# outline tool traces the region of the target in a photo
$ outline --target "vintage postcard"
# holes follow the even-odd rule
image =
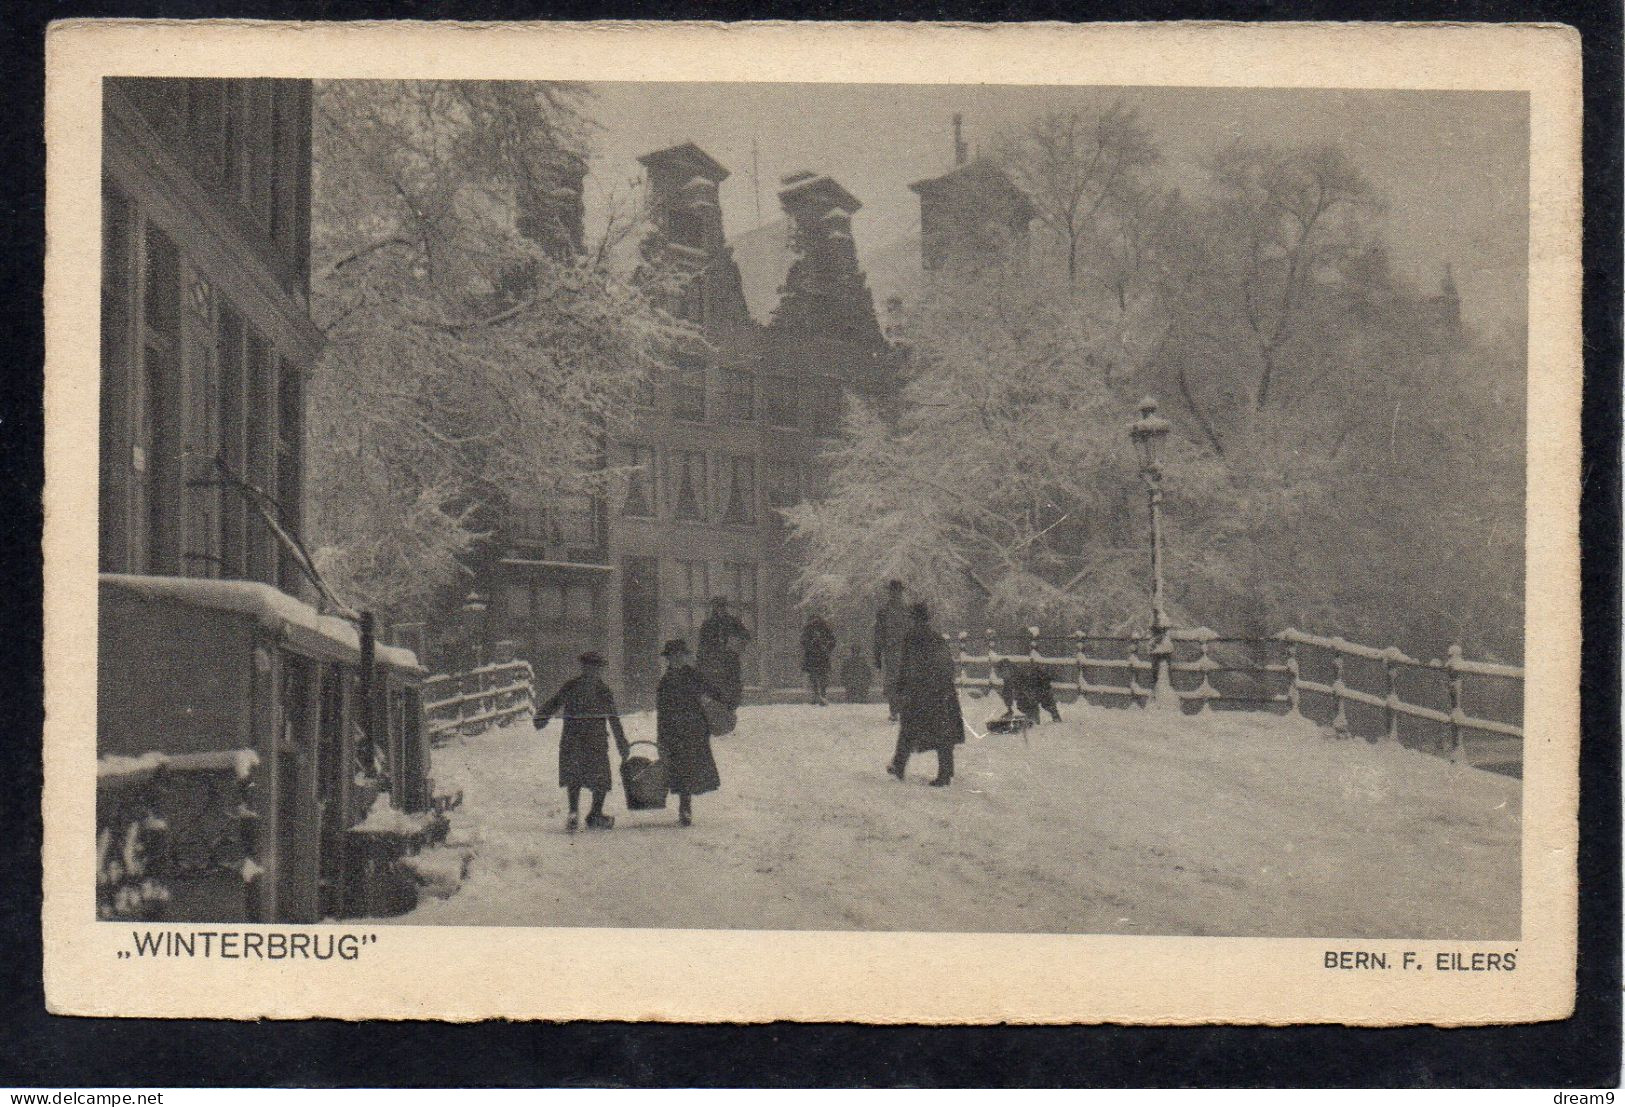
[[[1563,1018],[1575,993],[1580,341],[1579,44],[1569,28],[1529,25],[316,24],[68,21],[48,38],[45,981],[55,1013],[132,1016],[994,1023],[1501,1023]]]

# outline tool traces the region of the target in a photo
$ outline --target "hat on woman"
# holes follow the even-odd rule
[[[689,648],[685,640],[680,638],[674,638],[666,642],[661,651],[661,657],[669,657],[689,654]]]
[[[606,663],[604,657],[597,650],[589,650],[577,656],[578,662],[585,666],[602,666]]]
[[[921,622],[928,621],[930,617],[930,611],[928,605],[923,601],[918,601],[910,605],[909,609],[914,619]]]

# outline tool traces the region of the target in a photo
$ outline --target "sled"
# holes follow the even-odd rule
[[[1000,716],[988,721],[987,728],[989,733],[1001,733],[1005,734],[1018,733],[1030,728],[1035,724],[1035,720],[1027,715],[1019,714]]]
[[[668,789],[664,764],[658,757],[658,747],[655,743],[646,741],[636,741],[629,743],[629,748],[641,745],[655,747],[656,755],[653,759],[640,755],[629,755],[621,761],[621,777],[626,797],[627,808],[632,811],[665,809],[668,797]]]

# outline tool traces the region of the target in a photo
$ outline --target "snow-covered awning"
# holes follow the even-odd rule
[[[322,614],[309,605],[269,585],[251,581],[103,573],[98,577],[102,587],[119,589],[148,600],[165,600],[195,607],[234,612],[250,618],[268,632],[279,635],[308,635],[359,660],[360,640],[356,627],[344,619]],[[413,651],[378,643],[374,654],[381,664],[415,673],[423,672]]]

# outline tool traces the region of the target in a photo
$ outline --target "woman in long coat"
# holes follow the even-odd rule
[[[719,690],[690,664],[688,647],[682,639],[672,639],[663,646],[662,656],[667,662],[667,669],[658,682],[656,695],[657,743],[665,768],[668,787],[679,796],[679,824],[686,827],[692,825],[692,796],[716,790],[720,785],[720,778],[711,748],[711,726],[701,703],[701,695],[721,700]]]
[[[929,783],[937,787],[948,786],[954,773],[954,746],[964,741],[964,726],[955,679],[953,654],[939,631],[931,625],[928,607],[922,602],[911,606],[912,624],[902,642],[898,667],[899,735],[895,755],[887,771],[901,781],[911,753],[936,750],[938,762],[938,776]]]

